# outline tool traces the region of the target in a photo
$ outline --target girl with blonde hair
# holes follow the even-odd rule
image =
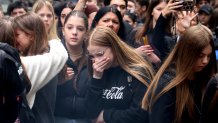
[[[118,123],[122,123],[145,122],[146,118],[145,116],[145,112],[140,108],[142,99],[153,76],[153,72],[152,68],[149,63],[132,48],[122,41],[116,33],[111,29],[107,27],[103,27],[99,26],[94,29],[90,35],[88,43],[88,50],[90,73],[91,78],[89,91],[88,93],[86,107],[87,105],[87,112],[95,117],[100,113],[96,120],[97,122]]]
[[[48,34],[48,40],[54,39],[58,39],[59,40],[58,36],[57,35],[57,27],[55,19],[55,15],[53,6],[52,5],[49,1],[45,0],[37,0],[34,4],[32,9],[32,13],[33,12],[39,15],[43,21],[46,28],[46,30]]]

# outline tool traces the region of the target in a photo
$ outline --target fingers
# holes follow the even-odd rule
[[[163,9],[162,13],[164,17],[165,17],[170,14],[173,13],[177,12],[178,9],[182,7],[182,5],[183,1],[175,2],[173,2],[172,0],[168,2],[167,6]]]
[[[72,79],[75,73],[74,72],[72,68],[68,67],[67,68],[67,69],[65,77],[67,80]]]
[[[170,0],[168,3],[168,4],[173,2],[175,0]]]
[[[197,13],[193,15],[190,19],[192,20],[199,14]]]
[[[106,66],[109,61],[109,58],[104,57],[103,59],[99,61],[95,61],[93,64],[93,70],[99,72],[103,72],[105,70]]]
[[[103,75],[104,70],[106,69],[109,62],[109,58],[104,57],[103,59],[97,61],[95,60],[93,64],[93,78],[100,79],[101,79],[101,78]]]
[[[169,9],[172,10],[177,10],[183,6],[183,4],[182,6],[183,1],[178,1],[180,2],[175,2],[169,5]]]

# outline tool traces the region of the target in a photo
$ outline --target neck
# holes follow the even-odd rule
[[[71,60],[75,62],[77,60],[82,57],[83,53],[83,49],[82,46],[70,46],[66,44],[67,50],[68,48],[69,56],[71,59]]]
[[[152,21],[153,25],[153,30],[156,24],[156,22],[153,18],[153,23]]]

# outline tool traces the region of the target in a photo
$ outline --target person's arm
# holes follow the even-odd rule
[[[52,40],[50,41],[49,42],[50,48],[50,52],[49,53],[45,53],[41,55],[22,57],[21,58],[22,64],[23,64],[28,77],[32,85],[32,86],[28,94],[27,95],[27,99],[31,108],[33,105],[34,100],[35,96],[35,93],[45,85],[55,76],[59,73],[65,64],[68,58],[68,56],[67,52],[61,42],[56,40]]]
[[[74,9],[74,10],[83,11],[84,11],[84,8],[85,10],[87,0],[79,0],[76,5]]]
[[[157,21],[152,34],[152,43],[155,48],[159,51],[160,55],[161,62],[162,60],[163,62],[168,55],[170,51],[171,50],[168,50],[173,48],[169,48],[169,43],[172,43],[171,39],[172,41],[171,35],[168,34],[165,29],[166,29],[166,26],[168,26],[168,22],[171,14],[178,11],[177,10],[175,10],[183,6],[180,4],[183,2],[179,1],[181,2],[173,2],[173,0],[170,0],[163,10],[162,11]],[[167,36],[167,40],[166,38]]]

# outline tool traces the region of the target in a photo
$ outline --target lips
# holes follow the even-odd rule
[[[77,41],[79,39],[75,37],[74,37],[69,39],[72,41]]]

